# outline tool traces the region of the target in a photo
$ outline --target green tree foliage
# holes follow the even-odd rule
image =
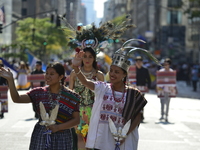
[[[184,13],[189,15],[187,16],[191,19],[200,17],[200,0],[185,0],[184,3],[183,7],[186,6],[186,3],[190,3],[189,4],[186,8],[184,12]]]
[[[51,54],[58,54],[62,53],[62,54],[66,53],[70,53],[66,52],[69,48],[67,46],[68,39],[67,37],[70,33],[70,31],[66,32],[64,32],[60,29],[56,28],[54,24],[51,23],[49,18],[37,19],[39,18],[33,19],[35,18],[26,18],[26,19],[18,21],[18,26],[16,29],[16,33],[17,37],[16,41],[17,45],[24,48],[29,50],[31,52],[37,57],[43,60],[44,56],[47,57]],[[22,52],[24,52],[24,49],[21,49]],[[63,56],[65,55],[60,55]]]

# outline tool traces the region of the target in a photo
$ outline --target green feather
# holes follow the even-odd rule
[[[124,47],[132,41],[139,41],[145,43],[146,43],[146,42],[140,39],[131,39],[127,41],[122,45],[122,49]]]
[[[144,49],[136,47],[133,48],[129,51],[127,55],[130,55],[130,53],[140,52],[146,55],[147,56],[154,62],[158,65],[162,66],[156,58],[148,51]],[[131,48],[129,47],[123,47],[126,48]]]

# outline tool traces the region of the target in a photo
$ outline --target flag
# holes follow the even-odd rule
[[[28,56],[28,60],[30,69],[33,70],[34,70],[37,60],[38,61],[40,60],[32,54],[32,53],[27,50],[26,51],[26,52]],[[45,66],[43,62],[42,65],[42,69],[43,71],[46,70],[46,64]]]
[[[0,9],[0,23],[1,21],[4,25],[6,23],[5,18],[5,10],[3,5]]]

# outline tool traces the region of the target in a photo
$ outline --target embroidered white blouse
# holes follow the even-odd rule
[[[110,84],[98,81],[99,82],[95,82],[95,100],[92,111],[92,115],[90,120],[90,124],[86,145],[87,148],[95,148],[103,150],[109,150],[107,149],[114,150],[115,148],[115,141],[110,131],[108,121],[108,117],[112,118],[113,122],[114,122],[116,127],[123,127],[124,121],[122,117],[122,113],[123,109],[126,99],[126,94],[125,94],[123,99],[118,103],[114,102],[114,98]],[[138,140],[138,128],[137,128],[129,134],[125,140],[125,142],[120,146],[120,150],[137,150]],[[115,92],[115,98],[121,98],[123,94],[122,92]]]

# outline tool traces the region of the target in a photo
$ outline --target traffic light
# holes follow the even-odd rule
[[[61,20],[59,19],[61,19],[59,15],[57,15],[56,22],[56,27],[60,27],[61,25]]]
[[[51,14],[51,19],[50,17],[51,23],[54,23],[54,14]]]
[[[43,45],[46,46],[47,44],[46,40],[45,42],[44,40]]]
[[[3,24],[0,24],[0,33],[3,33]]]

